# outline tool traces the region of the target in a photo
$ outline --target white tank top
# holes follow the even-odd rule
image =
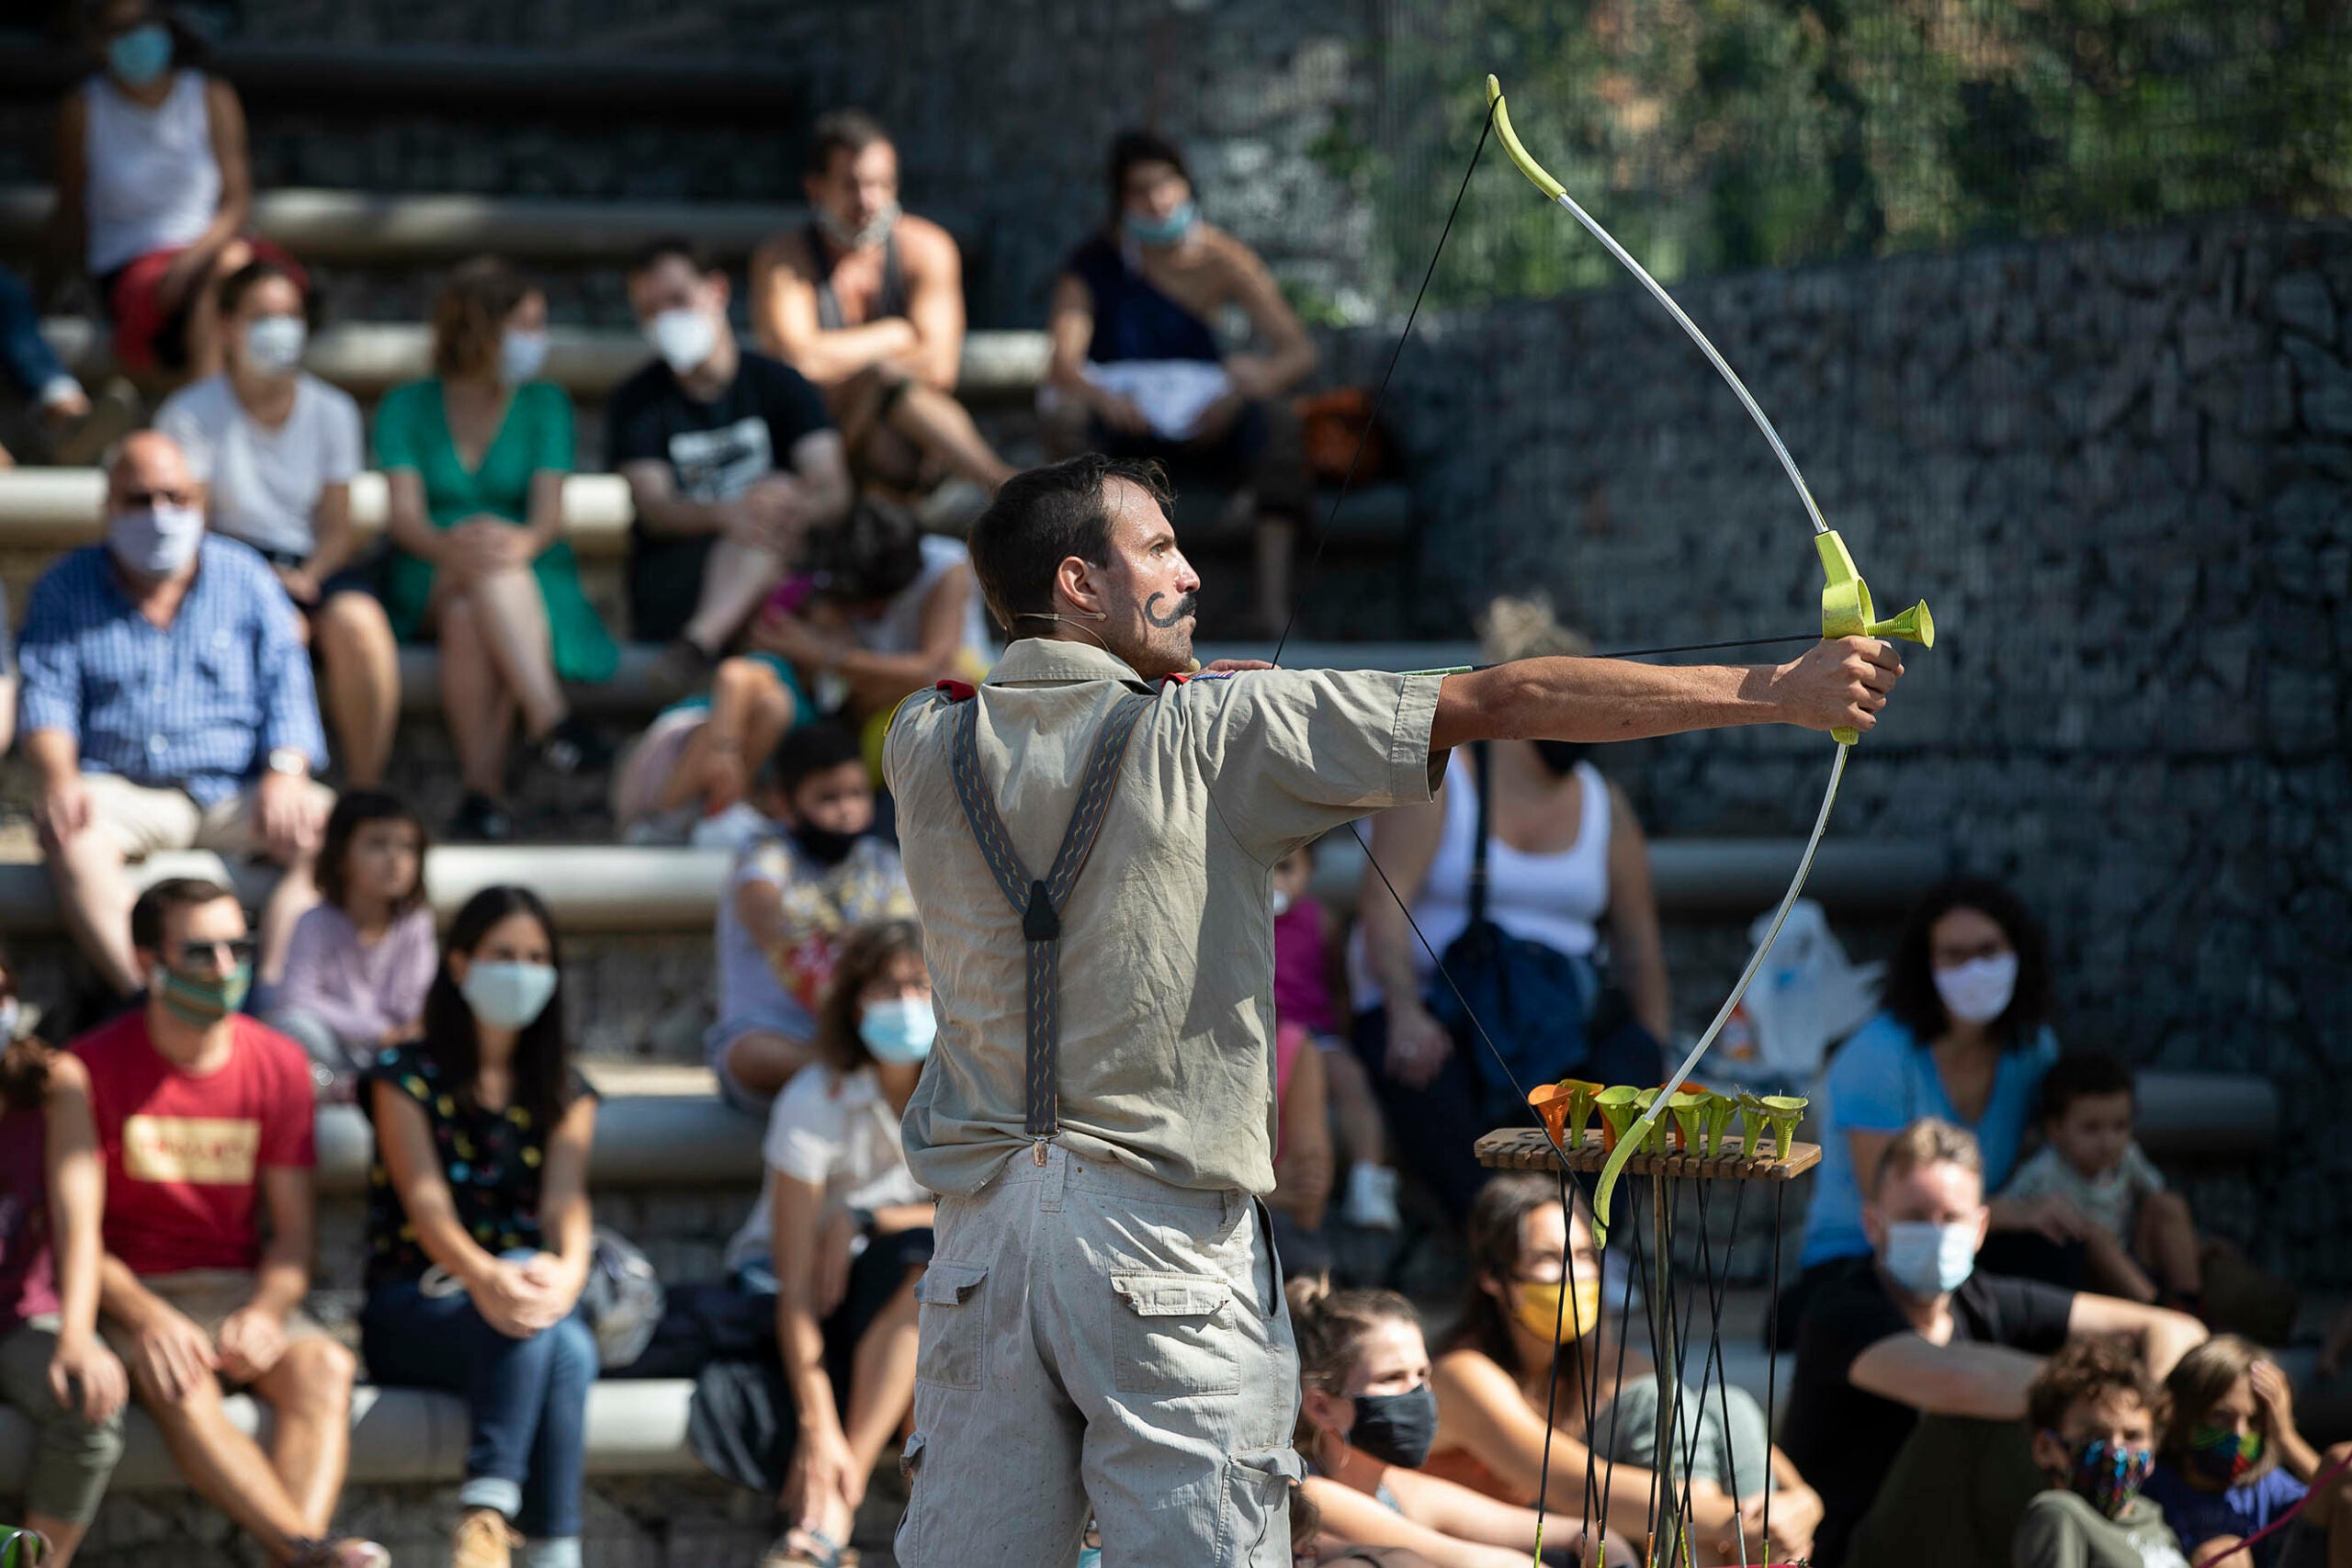
[[[206,76],[198,71],[176,72],[169,95],[152,109],[125,96],[102,72],[85,80],[83,90],[86,107],[85,149],[89,272],[100,277],[144,254],[187,246],[202,234],[219,210],[222,180],[210,140]]]
[[[1487,917],[1510,934],[1576,956],[1590,955],[1599,944],[1599,923],[1609,906],[1609,847],[1612,812],[1608,784],[1592,763],[1578,761],[1574,772],[1581,786],[1579,826],[1575,842],[1564,852],[1532,853],[1515,850],[1497,837],[1487,850]],[[1452,754],[1444,787],[1444,820],[1439,845],[1412,914],[1431,948],[1441,953],[1469,924],[1468,895],[1476,839],[1477,788],[1464,748]],[[1351,953],[1357,1010],[1380,1004],[1382,998],[1362,956],[1360,929]],[[1417,974],[1427,978],[1434,968],[1428,951],[1417,941],[1410,946]]]

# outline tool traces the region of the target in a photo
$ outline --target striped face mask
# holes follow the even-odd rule
[[[2242,1434],[2229,1428],[2200,1425],[2192,1427],[2188,1437],[2188,1462],[2199,1474],[2224,1486],[2236,1483],[2260,1459],[2264,1449],[2261,1432],[2250,1429]]]

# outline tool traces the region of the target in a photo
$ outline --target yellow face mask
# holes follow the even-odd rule
[[[1571,1289],[1567,1281],[1520,1281],[1516,1314],[1521,1325],[1538,1337],[1552,1340],[1556,1333],[1558,1344],[1583,1339],[1599,1325],[1600,1306],[1600,1283],[1596,1278],[1577,1279]]]

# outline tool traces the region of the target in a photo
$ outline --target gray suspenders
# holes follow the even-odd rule
[[[1018,856],[982,777],[977,741],[978,696],[959,701],[951,733],[951,773],[956,792],[984,859],[1012,910],[1020,917],[1027,946],[1024,1076],[1024,1131],[1034,1141],[1035,1158],[1045,1163],[1045,1145],[1058,1130],[1057,1098],[1058,1043],[1057,987],[1060,916],[1096,842],[1132,731],[1153,699],[1132,694],[1121,696],[1095,737],[1072,815],[1051,868],[1045,879],[1034,879]]]

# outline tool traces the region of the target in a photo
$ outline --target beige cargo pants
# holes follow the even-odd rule
[[[1055,1144],[1042,1167],[1023,1153],[978,1195],[939,1200],[934,1258],[919,1284],[920,1349],[913,1431],[903,1452],[912,1496],[895,1545],[903,1568],[1064,1568],[1075,1561],[1091,1506],[1109,1568],[1289,1568],[1288,1485],[1301,1472],[1291,1443],[1300,1395],[1292,1329],[1263,1207],[1242,1192],[1182,1190],[1114,1163],[1075,1158]]]

